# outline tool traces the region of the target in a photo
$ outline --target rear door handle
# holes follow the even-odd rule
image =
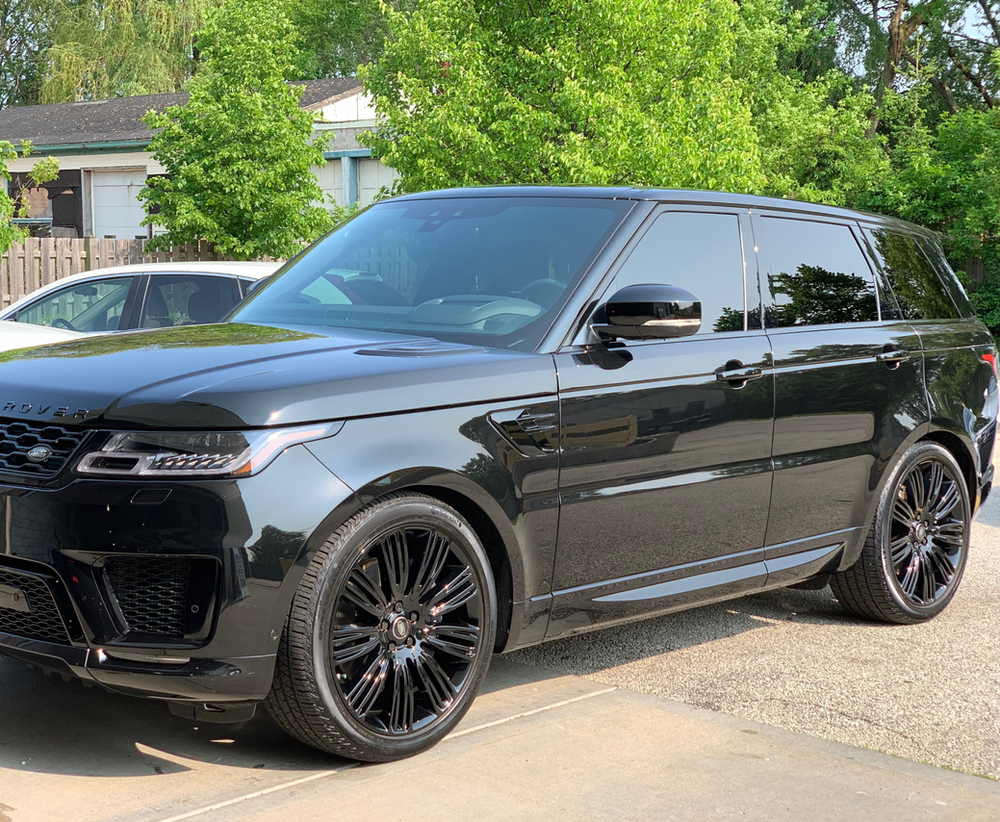
[[[877,360],[892,369],[896,368],[902,363],[910,359],[910,353],[904,350],[892,348],[879,353],[875,355]]]

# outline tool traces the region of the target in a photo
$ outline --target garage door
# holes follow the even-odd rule
[[[363,206],[371,204],[382,188],[391,190],[393,182],[400,176],[395,170],[384,165],[378,159],[362,159],[358,161],[359,177],[359,203]]]
[[[146,170],[118,170],[114,171],[91,171],[94,235],[99,238],[112,237],[123,239],[130,239],[140,236],[147,237],[147,229],[140,224],[146,215],[138,196],[146,181]]]

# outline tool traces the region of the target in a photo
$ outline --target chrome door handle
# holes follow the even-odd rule
[[[717,380],[730,383],[744,383],[761,378],[764,375],[762,369],[758,367],[741,367],[728,370],[724,370],[716,372]]]
[[[897,367],[902,363],[910,359],[910,353],[901,349],[889,349],[875,355],[876,359],[882,363],[893,369]]]

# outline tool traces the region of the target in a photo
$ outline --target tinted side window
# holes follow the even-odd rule
[[[947,260],[939,243],[929,237],[919,237],[919,244],[935,270],[949,295],[963,317],[971,317],[975,315],[974,309],[966,293]]]
[[[234,306],[236,301],[232,281],[228,278],[193,274],[181,275],[172,276],[157,275],[151,278],[140,327],[145,328],[167,327],[177,325],[216,322]]]
[[[771,327],[817,325],[878,320],[878,307],[874,282],[868,263],[848,226],[784,218],[764,217],[763,222],[770,264],[768,280],[774,304],[765,311],[766,326]]]
[[[734,214],[669,212],[659,216],[630,255],[616,277],[613,291],[631,285],[651,283],[679,286],[700,299],[702,304],[702,323],[699,333],[742,331],[745,327],[745,300],[743,274],[743,255],[738,215]]]
[[[871,241],[885,275],[907,319],[953,319],[958,317],[958,312],[950,296],[914,237],[884,230],[866,230],[865,233]]]

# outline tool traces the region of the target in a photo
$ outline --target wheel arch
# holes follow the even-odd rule
[[[969,497],[972,502],[973,512],[978,507],[976,503],[979,491],[976,467],[971,452],[971,445],[951,431],[939,428],[928,432],[917,442],[935,442],[947,450],[957,461],[965,479],[969,493]]]
[[[467,520],[481,541],[489,559],[497,594],[497,651],[504,648],[513,629],[514,603],[525,597],[527,549],[518,539],[510,517],[492,495],[470,478],[460,473],[438,468],[418,467],[374,479],[357,489],[350,499],[342,501],[323,521],[305,543],[296,566],[296,572],[286,576],[288,605],[306,567],[331,534],[358,512],[388,495],[407,492],[423,494],[449,505]],[[535,569],[544,573],[551,569]]]

